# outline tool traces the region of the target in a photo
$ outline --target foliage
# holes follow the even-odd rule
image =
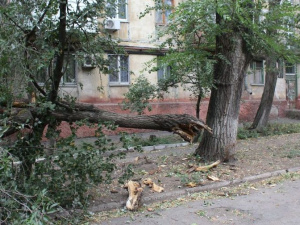
[[[62,209],[59,207],[70,208],[84,208],[88,205],[89,196],[88,191],[96,185],[100,183],[109,183],[111,180],[111,174],[115,167],[114,159],[117,157],[124,157],[124,152],[115,153],[110,151],[115,149],[114,144],[104,136],[103,129],[114,129],[114,126],[107,124],[99,124],[96,131],[98,138],[92,143],[76,143],[76,131],[80,126],[87,123],[80,122],[72,127],[72,135],[66,138],[58,138],[54,149],[42,145],[34,147],[43,149],[46,151],[40,151],[39,159],[35,162],[30,177],[26,178],[26,171],[23,167],[24,165],[20,162],[17,164],[12,162],[20,161],[20,157],[12,154],[17,149],[22,148],[18,142],[14,146],[10,146],[8,150],[3,149],[0,159],[1,163],[1,193],[2,199],[0,207],[5,209],[5,213],[1,215],[1,220],[6,220],[10,222],[18,224],[19,219],[30,221],[37,221],[31,224],[43,223],[50,218],[48,215]],[[120,179],[120,183],[132,176],[132,171],[129,166]],[[48,153],[51,150],[53,154]]]
[[[72,128],[72,135],[64,139],[59,138],[58,123],[51,115],[58,107],[62,107],[66,110],[74,110],[75,99],[65,94],[64,100],[58,95],[61,86],[65,84],[66,76],[70,67],[70,63],[74,58],[80,66],[87,56],[91,57],[95,66],[104,73],[109,73],[109,63],[106,57],[108,48],[112,53],[123,53],[122,49],[117,46],[118,40],[112,40],[111,36],[104,28],[105,19],[112,17],[117,6],[115,0],[78,0],[72,1],[44,0],[2,1],[0,8],[0,126],[1,138],[5,130],[12,128],[20,131],[16,140],[12,145],[3,147],[0,157],[1,188],[0,217],[1,221],[6,220],[8,224],[36,224],[49,223],[47,216],[62,207],[85,207],[88,199],[88,191],[92,186],[102,182],[109,182],[111,174],[115,166],[113,159],[120,156],[112,153],[105,156],[102,154],[113,149],[109,144],[102,131],[104,124],[99,123],[98,132],[98,140],[93,144],[83,143],[79,146],[75,142],[77,126]],[[35,111],[31,121],[21,121],[9,122],[12,106],[18,100],[30,102],[27,106]],[[48,126],[47,138],[58,141],[52,146],[46,146],[42,143],[43,133]],[[17,166],[11,162],[20,161]],[[49,155],[46,151],[55,153]]]
[[[183,2],[173,9],[168,21],[167,26],[157,26],[157,30],[155,40],[161,42],[160,48],[168,50],[165,56],[159,57],[148,64],[149,71],[157,71],[164,67],[169,67],[171,71],[158,81],[158,91],[151,96],[152,99],[156,97],[161,97],[163,92],[168,92],[170,87],[177,87],[181,84],[184,89],[190,91],[192,98],[196,98],[198,102],[209,93],[210,89],[214,87],[214,83],[219,81],[213,79],[214,67],[217,61],[225,61],[229,64],[234,64],[234,62],[229,62],[222,54],[216,54],[216,38],[224,33],[234,32],[240,34],[245,41],[247,50],[252,57],[267,55],[271,55],[277,59],[281,58],[294,63],[298,58],[294,50],[298,48],[299,44],[299,35],[293,32],[297,25],[298,18],[297,14],[298,6],[293,6],[287,1],[282,1],[282,4],[268,4],[268,1],[262,0],[257,1],[247,0],[231,1],[223,0],[219,1],[201,0],[188,0]],[[148,106],[149,99],[134,91],[135,88],[131,88],[129,93],[124,96],[128,98],[127,105],[131,104],[133,111],[137,111],[136,105],[140,105],[139,109],[139,113]],[[154,0],[154,6],[149,6],[140,16],[142,17],[154,10],[168,10],[170,6],[162,4],[160,0]],[[197,116],[199,116],[200,104],[198,103],[196,109]],[[217,23],[217,15],[223,22]],[[150,88],[148,84],[145,84],[146,89]],[[134,86],[137,87],[138,83]]]
[[[141,75],[137,79],[130,87],[128,92],[123,96],[125,96],[125,100],[123,100],[122,104],[122,108],[125,110],[129,109],[132,112],[137,112],[139,115],[143,113],[146,108],[150,111],[153,109],[149,103],[149,101],[154,99],[156,95],[157,91],[157,87],[149,82],[149,81],[145,76]]]
[[[16,177],[17,173],[21,173],[21,171],[17,171],[18,167],[13,165],[13,161],[17,160],[5,149],[0,148],[0,197],[0,205],[1,213],[0,222],[6,224],[45,224],[49,223],[49,218],[47,215],[57,211],[60,209],[56,203],[47,196],[47,192],[45,189],[41,189],[33,195],[28,194],[20,191],[17,187],[17,183],[19,183]]]
[[[300,133],[300,125],[298,124],[293,124],[285,123],[287,124],[275,123],[269,123],[265,128],[260,131],[258,131],[253,129],[249,129],[250,126],[246,126],[243,128],[239,128],[238,131],[238,136],[237,134],[238,139],[242,139],[255,138],[262,136],[269,136],[287,134],[296,133]]]
[[[182,139],[176,135],[162,136],[151,135],[149,138],[142,138],[136,137],[133,139],[132,146],[152,146],[162,144],[167,144],[178,143],[182,142]]]

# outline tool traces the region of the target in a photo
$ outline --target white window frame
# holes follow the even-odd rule
[[[122,22],[128,22],[128,0],[125,0],[125,18],[120,18],[119,15],[119,9],[118,5],[120,0],[115,0],[115,3],[117,7],[116,8],[116,16],[109,18],[110,19],[114,19],[118,20]]]
[[[110,73],[108,77],[109,81],[109,85],[112,86],[128,86],[130,84],[130,80],[129,65],[129,56],[122,55],[110,54],[109,53],[108,58],[111,56],[117,56],[117,68],[114,69],[117,69],[118,77],[118,81],[111,81],[110,78],[111,74]],[[122,56],[125,56],[127,59],[127,73],[128,81],[124,82],[121,81],[121,69],[120,71],[121,65],[121,61],[120,57]],[[110,68],[109,68],[110,70],[112,69]]]
[[[161,80],[163,80],[170,77],[171,75],[171,67],[168,65],[163,65],[162,63],[160,66],[158,62],[157,79],[158,83]]]
[[[65,70],[63,75],[61,79],[60,86],[69,86],[76,85],[77,83],[77,62],[75,58],[75,55],[71,54],[70,53],[71,57],[71,60],[75,61],[73,62],[74,64],[74,81],[72,82],[64,82],[64,77],[66,76],[65,72],[66,72]],[[65,55],[65,60],[66,60],[68,59],[69,55]],[[64,71],[66,68],[64,67],[67,65],[64,65],[63,67]],[[66,62],[68,61],[66,61],[64,61]]]
[[[72,59],[74,62],[74,81],[72,82],[64,82],[65,76],[66,76],[64,73],[62,77],[61,76],[60,86],[72,86],[77,85],[77,62],[75,58],[75,55],[71,54],[70,54],[72,57],[71,61]],[[53,71],[55,67],[55,65],[54,61],[52,61],[50,66],[49,67],[44,69],[45,74],[45,78],[46,82],[49,78],[49,76],[53,74]],[[45,83],[40,81],[37,81],[39,85],[43,86]],[[65,59],[63,60],[67,60],[69,56],[67,55],[65,55]],[[64,65],[63,68],[65,70],[65,66],[67,65]],[[63,72],[65,73],[65,71]]]

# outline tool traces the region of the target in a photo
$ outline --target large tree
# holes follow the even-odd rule
[[[213,130],[213,135],[205,133],[196,153],[207,159],[213,159],[220,158],[226,161],[234,160],[240,100],[247,68],[251,59],[258,55],[267,55],[267,70],[271,71],[274,64],[274,55],[285,57],[295,56],[294,51],[289,51],[287,44],[288,38],[285,31],[287,30],[291,19],[297,24],[296,18],[297,14],[288,2],[283,2],[282,5],[269,1],[270,7],[265,1],[216,1],[216,22],[219,26],[220,33],[216,36],[216,53],[225,58],[220,58],[215,67],[214,78],[217,88],[212,90],[207,117],[207,123]],[[270,75],[267,79],[274,86],[275,85]],[[272,10],[267,10],[271,7]]]
[[[172,81],[185,82],[185,78],[196,77],[200,74],[196,87],[200,93],[204,77],[201,73],[201,62],[214,61],[213,82],[207,117],[207,124],[213,129],[213,135],[206,131],[196,153],[205,159],[211,160],[220,159],[225,161],[234,159],[240,102],[248,66],[251,61],[257,57],[268,57],[266,65],[267,74],[271,73],[267,78],[266,87],[270,83],[274,84],[272,77],[274,62],[278,58],[290,60],[295,57],[295,51],[287,46],[292,40],[297,47],[298,35],[290,36],[288,31],[294,28],[297,23],[297,12],[298,6],[293,6],[287,1],[279,1],[225,0],[210,1],[202,0],[188,0],[181,3],[175,10],[167,27],[161,30],[160,37],[165,35],[166,39],[161,46],[170,48],[164,60],[174,67],[179,66],[179,74],[174,73],[170,75],[169,83],[165,81],[166,87],[173,85]],[[167,7],[156,3],[156,8],[160,7],[163,11]],[[186,57],[184,53],[188,53],[190,57]],[[193,69],[200,72],[196,74]],[[159,0],[154,0],[159,3]]]
[[[289,54],[287,55],[281,52],[279,54],[271,49],[265,53],[265,60],[266,74],[265,85],[261,100],[256,115],[250,129],[256,129],[260,130],[268,124],[269,117],[271,110],[273,102],[274,96],[277,80],[278,75],[283,72],[284,61],[288,62],[289,61],[293,63],[299,61],[299,57],[297,52],[293,52],[297,54]],[[297,42],[298,37],[294,36],[295,28],[295,23],[293,10],[291,14],[286,14],[286,21],[285,25],[286,29],[286,32],[278,31],[276,26],[269,26],[266,31],[269,36],[274,37],[278,37],[278,32],[282,32],[279,35],[281,36],[285,34],[289,34],[284,36],[286,47],[296,50],[297,46],[296,42]],[[281,13],[281,8],[286,7],[293,7],[290,5],[280,6],[281,2],[280,0],[273,0],[269,1],[268,8],[269,11],[275,11],[274,16],[269,16],[265,18],[266,22],[270,23],[275,21],[276,24],[280,24],[281,17],[276,16]]]

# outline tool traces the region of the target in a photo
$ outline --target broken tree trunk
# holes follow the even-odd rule
[[[139,206],[140,206],[143,189],[139,183],[135,181],[131,181],[131,180],[123,187],[126,188],[128,190],[129,196],[126,202],[126,207],[130,210],[137,210]]]
[[[148,129],[166,131],[173,132],[181,136],[185,140],[191,142],[200,130],[204,129],[211,133],[211,129],[202,121],[190,115],[186,114],[148,115],[137,115],[119,114],[102,110],[91,105],[83,104],[76,104],[72,110],[67,110],[58,106],[51,114],[58,122],[64,121],[71,122],[79,121],[84,119],[92,123],[98,123],[102,121],[110,121],[119,126],[120,127],[127,128]],[[37,117],[38,117],[38,108],[18,108],[14,109],[11,118],[11,122],[27,123]]]

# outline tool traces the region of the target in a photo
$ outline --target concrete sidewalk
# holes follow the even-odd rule
[[[285,224],[292,225],[296,225],[300,224],[300,180],[294,181],[286,181],[275,186],[270,186],[261,188],[248,195],[219,199],[204,200],[191,202],[181,206],[164,210],[139,214],[134,217],[117,218],[101,223],[102,224],[112,224],[116,225],[120,224],[144,225],[161,224],[184,225],[208,225],[212,224],[216,225],[221,224],[252,225],[281,225]]]

